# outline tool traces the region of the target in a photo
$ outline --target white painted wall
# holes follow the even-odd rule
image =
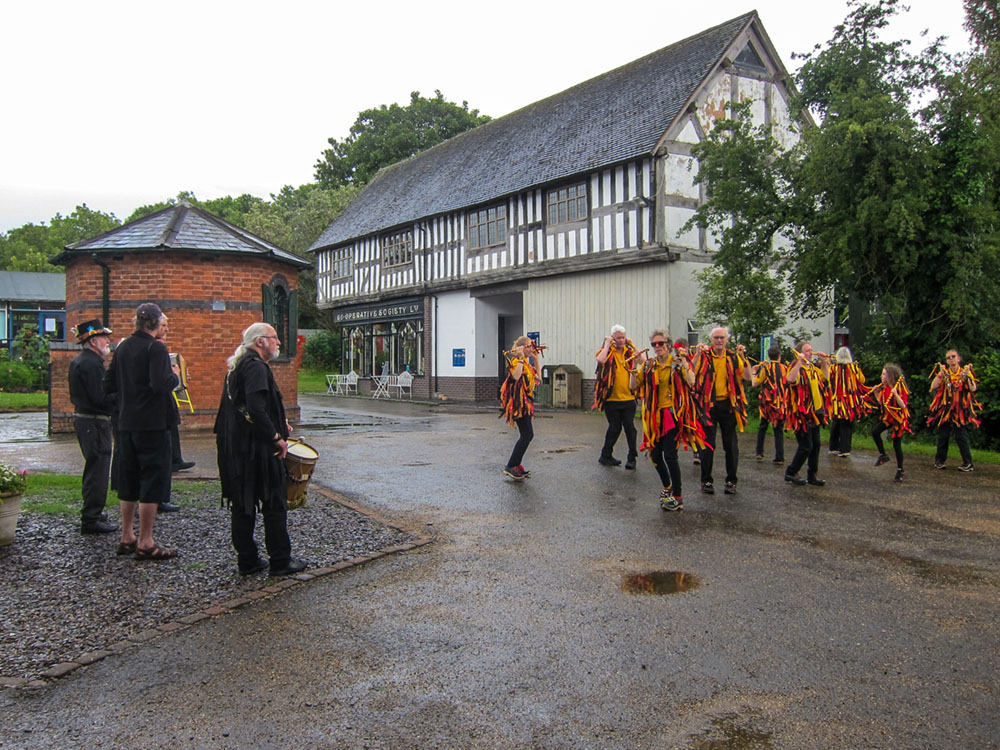
[[[474,377],[476,367],[476,329],[475,300],[470,297],[468,290],[459,290],[438,295],[437,318],[431,347],[436,343],[438,362],[438,376]],[[452,349],[466,349],[466,367],[453,367]],[[432,358],[435,351],[432,347]]]

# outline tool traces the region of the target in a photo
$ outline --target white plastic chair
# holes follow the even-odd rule
[[[339,384],[343,393],[348,394],[352,393],[357,394],[358,374],[352,370],[348,374],[340,376]]]
[[[394,377],[395,381],[388,384],[388,389],[395,389],[397,397],[401,398],[404,392],[412,399],[412,388],[413,376],[409,371],[406,371]]]

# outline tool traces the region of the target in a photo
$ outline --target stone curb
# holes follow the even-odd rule
[[[412,542],[400,544],[336,563],[330,566],[308,570],[247,593],[240,597],[218,603],[199,611],[130,635],[126,639],[80,655],[74,661],[58,663],[41,673],[41,679],[0,676],[0,690],[11,688],[36,689],[50,685],[53,681],[84,667],[171,633],[185,629],[201,621],[228,614],[253,603],[272,598],[290,588],[394,554],[409,551],[429,544],[434,539],[425,533],[408,528],[348,499],[337,493],[321,486],[316,486],[310,489],[355,512],[414,537]],[[195,477],[183,477],[187,480]]]

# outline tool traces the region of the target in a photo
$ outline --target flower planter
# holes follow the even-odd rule
[[[0,547],[10,545],[14,540],[19,515],[21,508],[21,493],[16,494],[0,494],[0,529]]]

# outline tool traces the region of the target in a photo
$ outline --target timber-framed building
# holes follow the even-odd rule
[[[547,346],[546,363],[578,365],[587,374],[594,371],[594,355],[612,324],[621,323],[638,344],[655,328],[666,328],[672,337],[698,338],[701,331],[693,321],[698,288],[694,275],[713,259],[713,237],[698,228],[680,231],[704,198],[692,150],[734,101],[752,100],[754,121],[772,125],[775,136],[786,148],[798,140],[798,122],[807,115],[790,111],[790,78],[753,11],[462,134],[380,172],[310,248],[316,254],[318,306],[333,310],[344,340],[343,373],[352,370],[364,377],[410,370],[416,394],[495,400],[504,360],[502,354],[517,335],[528,334]],[[832,342],[832,321],[818,321]],[[593,380],[584,380],[584,400],[592,393]]]

